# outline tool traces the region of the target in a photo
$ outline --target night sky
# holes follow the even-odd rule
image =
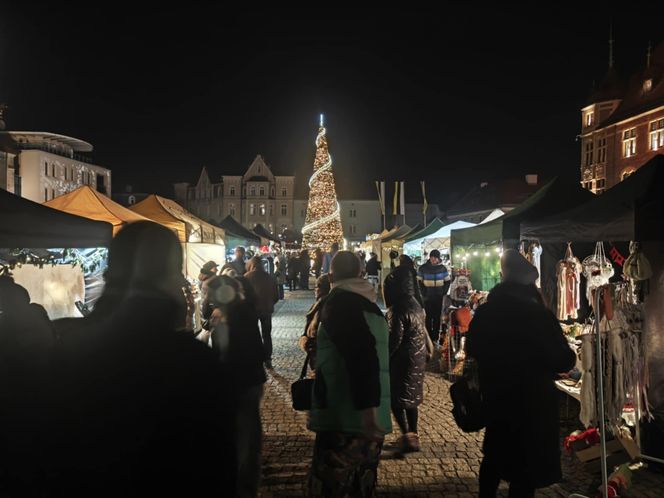
[[[112,169],[115,192],[132,183],[136,190],[172,195],[172,182],[196,180],[203,164],[216,180],[222,174],[242,174],[258,152],[263,155],[276,174],[297,174],[301,193],[312,168],[318,113],[325,113],[338,190],[342,198],[375,196],[374,179],[410,181],[408,197],[417,200],[418,180],[427,179],[431,196],[444,206],[480,181],[535,172],[547,178],[557,174],[578,175],[580,110],[589,95],[594,80],[600,81],[607,69],[610,12],[555,9],[543,12],[541,4],[529,11],[504,8],[427,11],[337,9],[328,2],[325,9],[230,11],[222,7],[184,3],[187,7],[138,10],[141,3],[78,7],[18,4],[0,7],[0,101],[9,104],[8,129],[50,131],[83,139],[95,145],[94,162]],[[663,11],[629,17],[622,8],[614,23],[616,66],[625,74],[645,64],[647,44],[664,40]]]

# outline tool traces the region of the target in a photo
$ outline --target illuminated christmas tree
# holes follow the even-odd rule
[[[319,131],[316,140],[316,153],[314,163],[314,171],[309,181],[310,189],[304,228],[302,229],[303,237],[303,246],[308,249],[319,248],[323,250],[328,250],[331,244],[335,242],[342,244],[343,240],[343,234],[340,216],[340,209],[337,199],[334,179],[332,169],[332,160],[328,150],[326,135],[326,130],[323,124],[323,118],[321,114]]]

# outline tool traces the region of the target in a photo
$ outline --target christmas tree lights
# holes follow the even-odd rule
[[[310,190],[304,226],[302,230],[303,236],[303,246],[308,249],[319,248],[323,250],[329,249],[330,245],[335,242],[341,244],[343,240],[343,234],[340,216],[340,209],[337,199],[334,178],[332,170],[332,159],[329,153],[326,136],[326,130],[323,124],[323,116],[321,115],[319,131],[316,140],[316,153],[314,163],[314,171],[309,181]]]

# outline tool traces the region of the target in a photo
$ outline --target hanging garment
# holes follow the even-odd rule
[[[584,259],[583,264],[583,274],[587,280],[586,287],[586,294],[588,301],[592,303],[592,290],[609,283],[609,279],[614,275],[615,271],[612,264],[605,255],[603,243],[597,242],[594,254]]]
[[[529,260],[533,266],[537,269],[538,273],[538,277],[536,281],[536,285],[539,289],[541,286],[540,282],[541,270],[541,260],[542,248],[539,243],[533,243],[530,247],[529,252],[530,256]]]
[[[581,364],[582,368],[581,389],[581,401],[580,399],[581,409],[579,417],[581,422],[586,428],[595,424],[597,418],[596,413],[595,390],[595,384],[593,375],[595,360],[593,335],[585,334],[579,337],[582,341],[581,350]]]

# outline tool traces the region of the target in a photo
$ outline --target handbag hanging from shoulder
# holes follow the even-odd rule
[[[309,362],[309,354],[307,354],[299,379],[292,383],[291,388],[292,405],[294,410],[301,411],[306,411],[311,410],[312,402],[314,378],[306,378],[308,364]]]

